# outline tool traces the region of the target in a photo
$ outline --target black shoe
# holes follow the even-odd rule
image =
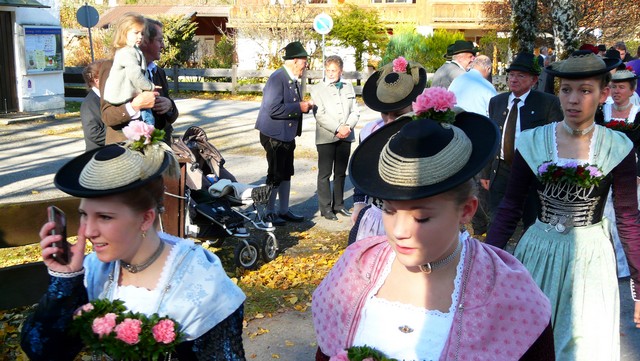
[[[338,213],[346,217],[350,217],[352,214],[353,213],[345,209],[342,209],[336,212],[337,213]]]
[[[321,216],[328,220],[334,221],[338,220],[338,218],[333,212],[330,212],[326,213],[322,213]]]
[[[299,223],[304,221],[304,217],[293,213],[289,210],[287,213],[281,214],[279,216],[280,218],[285,220],[287,221]]]
[[[274,213],[270,213],[266,215],[265,216],[264,220],[267,222],[269,222],[274,226],[282,226],[286,225],[286,221]]]

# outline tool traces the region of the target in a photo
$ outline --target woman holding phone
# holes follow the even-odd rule
[[[178,322],[184,338],[172,355],[181,360],[244,360],[242,333],[244,294],[227,276],[217,256],[190,241],[159,232],[159,219],[163,210],[163,175],[168,169],[176,172],[173,154],[162,143],[162,133],[139,121],[134,121],[122,131],[131,138],[127,145],[113,144],[87,152],[71,160],[58,171],[54,180],[57,187],[68,194],[81,198],[79,209],[80,219],[77,242],[70,247],[69,262],[63,265],[52,256],[61,250],[52,244],[61,241],[61,236],[50,234],[56,222],[48,222],[41,227],[40,234],[43,260],[51,276],[50,286],[33,314],[25,321],[22,331],[22,348],[31,360],[73,360],[83,346],[79,337],[69,331],[75,311],[87,302],[102,299],[123,301],[128,311],[149,315],[156,313],[161,317],[168,317]],[[93,252],[86,256],[84,251],[87,240],[93,244]]]

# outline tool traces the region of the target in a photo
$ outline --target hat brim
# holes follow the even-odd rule
[[[580,79],[587,78],[607,73],[622,63],[621,59],[603,58],[602,59],[605,63],[605,68],[596,70],[579,72],[564,72],[553,69],[554,64],[545,67],[545,72],[551,75],[559,78],[570,79]]]
[[[305,53],[301,53],[293,55],[285,56],[283,56],[283,60],[288,60],[302,58],[308,58],[309,56],[306,52]]]
[[[391,137],[398,132],[406,122],[398,123],[399,119],[377,130],[364,140],[354,151],[349,167],[350,178],[354,186],[368,195],[385,200],[412,200],[430,197],[450,190],[462,184],[480,172],[490,160],[494,158],[498,148],[499,130],[495,123],[487,117],[472,112],[464,112],[457,115],[453,125],[461,129],[472,142],[472,150],[469,160],[460,170],[445,180],[436,184],[416,187],[406,187],[389,184],[382,179],[379,173],[379,160],[382,150]]]
[[[97,152],[106,147],[121,146],[117,144],[112,144],[104,147],[97,148],[79,155],[68,162],[59,169],[54,178],[54,183],[57,188],[66,193],[76,197],[85,198],[93,198],[107,196],[122,193],[137,188],[146,184],[160,176],[167,168],[169,164],[169,157],[165,156],[161,165],[157,172],[145,179],[136,181],[124,186],[105,190],[97,190],[86,188],[79,183],[80,175],[82,171],[87,164]]]
[[[450,53],[447,53],[443,56],[445,57],[449,57],[458,54],[465,53],[469,53],[474,54],[474,56],[478,53],[480,49],[478,48],[475,48],[471,49],[464,49],[456,50]]]
[[[365,104],[372,110],[380,112],[390,112],[402,109],[408,106],[424,91],[427,80],[427,74],[425,68],[419,68],[419,79],[418,84],[416,84],[408,95],[400,101],[392,103],[385,103],[380,100],[377,95],[377,82],[381,74],[381,71],[377,71],[368,78],[364,85],[362,92],[362,97]]]
[[[534,71],[530,68],[523,66],[517,65],[513,65],[506,69],[506,71],[507,73],[511,71],[519,71],[523,72],[537,76],[539,76],[541,72],[536,72]]]

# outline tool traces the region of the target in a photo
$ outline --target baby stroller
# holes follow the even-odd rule
[[[266,185],[258,186],[238,183],[233,175],[224,168],[225,160],[217,149],[210,143],[204,130],[198,127],[192,126],[184,133],[183,137],[175,140],[172,148],[183,157],[186,153],[190,163],[186,165],[185,194],[185,235],[202,241],[219,248],[227,238],[238,239],[234,252],[234,259],[237,265],[246,269],[254,269],[260,256],[267,263],[277,256],[278,243],[274,233],[275,227],[269,222],[264,221],[267,201],[272,188]],[[249,230],[253,230],[260,235],[252,238]]]

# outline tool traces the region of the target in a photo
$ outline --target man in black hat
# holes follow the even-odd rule
[[[447,48],[447,53],[445,54],[445,58],[451,58],[451,61],[447,61],[435,72],[431,86],[434,87],[438,86],[441,87],[448,88],[453,80],[458,76],[465,73],[469,69],[469,64],[473,61],[478,50],[471,41],[457,40],[454,44],[450,44]]]
[[[268,202],[266,220],[277,226],[285,225],[286,221],[295,222],[302,222],[304,218],[291,212],[289,208],[290,180],[294,172],[294,161],[295,137],[301,135],[303,113],[308,113],[313,107],[313,102],[302,100],[303,96],[300,83],[300,78],[307,65],[308,54],[300,42],[296,41],[285,46],[284,65],[270,76],[263,90],[263,98],[255,126],[260,132],[260,141],[265,150],[268,164],[267,184],[274,187]],[[275,208],[276,196],[279,200],[279,208],[277,213]]]
[[[482,187],[489,190],[489,209],[492,220],[504,195],[515,150],[515,140],[521,131],[564,119],[559,99],[554,95],[537,91],[532,89],[537,82],[542,69],[533,53],[524,52],[518,54],[507,70],[509,91],[495,96],[489,101],[489,116],[499,127],[502,133],[500,149],[490,167],[486,167],[481,180]],[[531,192],[523,217],[525,229],[535,221],[537,203],[534,192]]]

